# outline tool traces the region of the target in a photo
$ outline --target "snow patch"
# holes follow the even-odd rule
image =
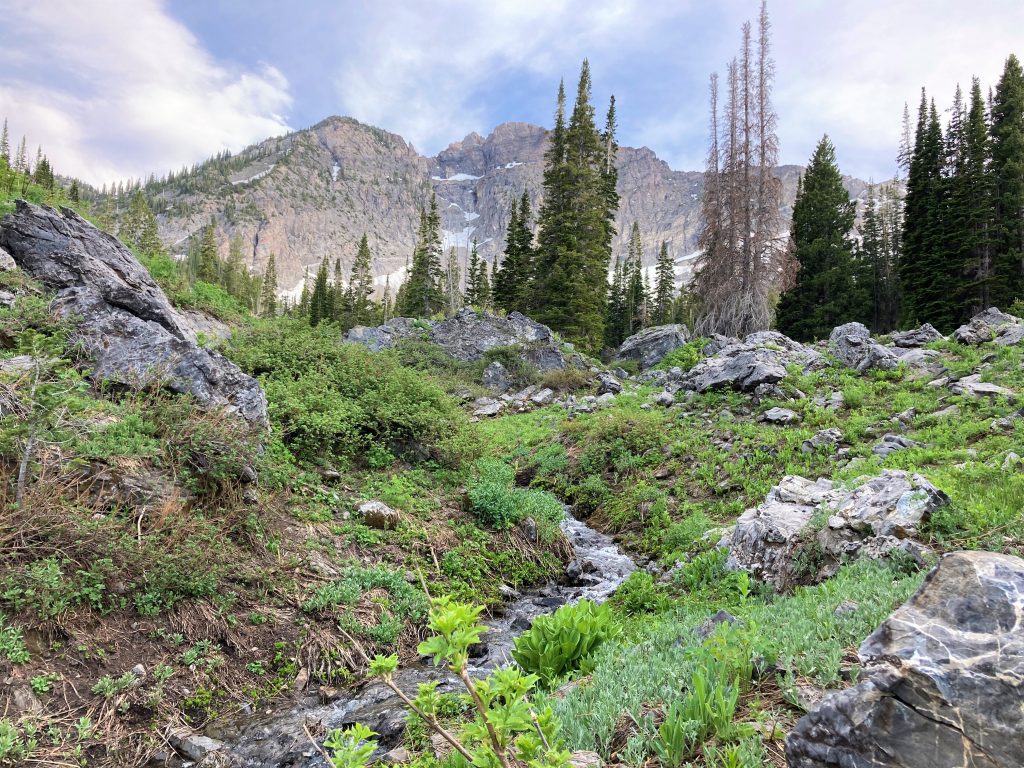
[[[237,179],[233,179],[229,182],[233,185],[240,185],[250,183],[266,176],[273,170],[277,163],[274,163],[265,169],[245,178]]]
[[[524,165],[524,162],[512,161],[508,163],[503,166],[498,166],[498,169],[511,169],[518,166]]]
[[[464,217],[467,222],[473,221],[480,218],[480,214],[475,212],[464,212]]]
[[[477,229],[473,226],[467,226],[460,231],[442,230],[442,249],[446,251],[450,248],[469,248],[472,233]]]
[[[341,169],[339,163],[335,161],[332,168],[332,180],[336,182],[338,178],[340,170]]]
[[[456,181],[460,182],[465,181],[474,181],[483,178],[482,176],[476,176],[464,173],[458,173],[448,177],[432,176],[432,180],[441,181]]]

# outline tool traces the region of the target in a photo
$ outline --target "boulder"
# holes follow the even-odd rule
[[[620,365],[628,361],[636,362],[641,371],[657,364],[672,351],[686,344],[691,339],[687,326],[680,324],[671,324],[647,328],[627,338],[622,344],[616,354],[614,361]]]
[[[889,336],[895,346],[901,348],[910,348],[921,347],[929,343],[941,340],[945,338],[941,333],[930,324],[926,323],[918,328],[906,331],[894,332]]]
[[[887,433],[872,449],[872,453],[877,456],[884,458],[895,452],[908,448],[919,447],[920,444],[901,435]]]
[[[1024,560],[1008,555],[976,551],[948,553],[929,574],[921,588],[862,643],[858,653],[867,677],[850,689],[830,694],[798,722],[786,741],[786,755],[790,768],[883,768],[940,768],[966,766],[977,768],[1015,768],[1024,765],[1024,741],[1021,737],[1021,714],[1024,704]]]
[[[505,366],[497,360],[488,364],[483,371],[481,380],[483,385],[488,389],[492,391],[502,393],[507,391],[513,386],[512,378]]]
[[[22,270],[57,293],[51,308],[60,316],[74,321],[74,343],[89,361],[91,379],[112,382],[132,388],[143,388],[158,381],[174,392],[192,395],[203,407],[224,408],[259,426],[267,426],[266,397],[257,382],[220,354],[200,347],[188,322],[173,307],[148,272],[119,240],[97,229],[69,209],[56,210],[18,201],[16,211],[0,221],[0,246],[7,249]]]
[[[473,415],[477,417],[489,417],[498,415],[503,409],[505,404],[502,401],[490,398],[478,398],[473,404]]]
[[[828,446],[832,447],[836,446],[842,441],[843,437],[842,431],[834,427],[820,430],[807,440],[803,441],[801,448],[802,453],[812,453],[821,447]]]
[[[953,338],[962,344],[975,345],[992,341],[1008,326],[1020,325],[1023,321],[1019,317],[1002,312],[998,308],[992,307],[974,315],[968,323],[961,326],[954,331]]]
[[[783,425],[800,422],[801,418],[797,413],[789,409],[778,407],[773,407],[766,411],[762,416],[762,420],[769,423]]]
[[[760,385],[774,385],[786,378],[786,365],[795,364],[805,369],[813,368],[821,362],[820,354],[777,332],[768,331],[751,334],[740,343],[726,345],[712,356],[703,359],[681,377],[680,386],[684,389],[700,392],[718,388],[730,388],[753,393]]]
[[[656,394],[653,398],[653,403],[662,407],[671,407],[675,402],[675,397],[673,393],[666,390]]]
[[[585,362],[579,354],[566,349],[547,326],[538,323],[518,312],[512,312],[505,316],[465,307],[450,318],[438,321],[395,318],[380,326],[373,328],[358,326],[346,333],[345,341],[360,344],[374,351],[390,348],[403,339],[420,338],[437,345],[449,356],[461,362],[474,362],[482,358],[487,351],[499,347],[520,347],[520,358],[543,371],[573,367],[585,367]]]
[[[958,395],[965,395],[978,398],[985,397],[993,398],[1001,396],[1014,400],[1016,395],[1014,391],[996,384],[981,381],[981,374],[974,374],[958,380],[950,385],[950,391]]]
[[[602,395],[607,394],[616,395],[622,392],[623,386],[620,380],[610,373],[604,372],[598,373],[598,395]]]
[[[829,349],[844,365],[862,373],[870,369],[894,370],[899,362],[898,356],[890,349],[871,339],[870,332],[863,324],[854,322],[837,327],[831,332],[829,340]]]
[[[536,392],[530,397],[530,401],[536,405],[543,405],[551,402],[554,396],[554,392],[549,388],[542,388]]]
[[[12,257],[4,248],[0,247],[0,272],[10,271],[17,268],[17,265]]]
[[[395,530],[400,520],[400,514],[380,501],[373,500],[361,504],[357,509],[365,525],[380,530]]]

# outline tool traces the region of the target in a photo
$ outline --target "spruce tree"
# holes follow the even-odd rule
[[[671,323],[672,321],[675,292],[674,262],[669,253],[667,242],[663,241],[660,249],[656,271],[656,285],[654,301],[654,322],[659,325]]]
[[[991,151],[991,162],[995,215],[992,256],[994,278],[991,283],[989,298],[994,305],[1007,307],[1014,299],[1024,297],[1024,72],[1017,57],[1011,54],[1008,59],[992,100]]]
[[[130,200],[128,209],[123,218],[118,233],[121,240],[142,253],[151,255],[163,252],[163,247],[159,237],[156,219],[141,190],[137,190]],[[214,242],[214,253],[217,247]]]
[[[5,118],[3,123],[2,130],[0,130],[0,161],[2,161],[6,167],[9,167],[11,163],[11,158],[8,127],[7,119]]]
[[[73,180],[68,193],[69,200],[73,203],[77,203],[80,202],[80,191],[77,179]]]
[[[445,308],[444,276],[441,261],[440,215],[437,207],[436,196],[432,195],[429,209],[421,210],[420,224],[410,272],[399,294],[400,299],[397,311],[403,315],[417,317],[429,317]]]
[[[217,284],[220,268],[217,252],[217,246],[214,223],[211,221],[203,230],[202,237],[200,242],[198,266],[196,276],[198,280],[212,284]]]
[[[482,262],[479,255],[477,242],[474,238],[471,248],[467,269],[466,291],[465,292],[464,301],[467,306],[482,306],[481,277],[486,278],[486,263]]]
[[[795,286],[782,295],[777,311],[777,324],[780,331],[797,340],[808,341],[825,336],[836,326],[860,318],[864,304],[855,276],[853,245],[850,235],[854,223],[855,206],[842,184],[842,177],[836,162],[834,147],[826,134],[819,142],[804,175],[794,206],[791,232],[798,269]]]
[[[240,300],[244,298],[248,273],[245,267],[242,250],[243,244],[240,236],[236,236],[230,241],[228,260],[224,267],[222,282],[224,288],[230,295]]]
[[[643,255],[641,236],[638,223],[634,222],[632,226],[627,255],[625,271],[626,292],[625,297],[625,316],[626,322],[625,335],[629,336],[644,328],[647,324],[647,298],[644,280]]]
[[[492,282],[488,272],[488,268],[486,260],[481,259],[478,278],[478,302],[481,309],[490,309],[494,307],[493,296]],[[493,266],[494,275],[496,274],[497,267],[496,262]]]
[[[500,308],[508,312],[513,311],[528,312],[532,309],[534,277],[534,253],[532,243],[533,238],[529,226],[531,213],[528,193],[524,191],[518,202],[513,200],[511,204],[509,222],[506,233],[506,244],[503,261],[496,274],[493,288],[495,304]]]
[[[275,317],[277,310],[277,285],[276,262],[275,255],[271,253],[268,260],[262,282],[260,302],[260,312],[263,317]]]
[[[327,258],[324,256],[318,269],[312,293],[309,299],[309,319],[310,325],[315,326],[322,322],[330,322],[334,317],[332,295],[329,284]]]
[[[357,249],[357,253],[352,265],[349,283],[349,288],[351,295],[351,310],[352,316],[351,325],[362,325],[371,323],[373,311],[373,304],[372,300],[374,289],[372,267],[372,257],[367,236],[364,232],[361,238]]]
[[[621,257],[616,260],[613,272],[613,278],[609,288],[607,314],[605,330],[605,346],[611,349],[618,348],[627,336],[627,327],[626,292],[623,263]]]
[[[388,274],[385,279],[385,285],[381,301],[381,322],[386,323],[391,319],[392,313],[392,301],[390,283],[390,275]]]

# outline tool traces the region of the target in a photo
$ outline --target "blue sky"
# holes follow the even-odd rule
[[[288,4],[261,0],[0,0],[5,42],[0,49],[0,115],[9,119],[13,136],[42,146],[58,169],[98,182],[167,170],[292,129],[308,126],[331,114],[349,115],[403,135],[421,151],[432,154],[474,130],[484,135],[500,121],[519,120],[550,125],[559,77],[572,89],[582,57],[590,58],[600,113],[610,92],[617,96],[621,144],[649,146],[676,169],[700,169],[706,148],[706,82],[711,71],[722,70],[738,46],[740,25],[758,12],[759,0],[387,0],[294,0]],[[777,69],[775,95],[783,162],[804,162],[823,132],[833,137],[843,172],[880,179],[891,176],[904,101],[915,104],[922,84],[946,107],[958,80],[967,87],[973,74],[993,85],[1009,52],[1024,56],[1024,3],[1019,0],[831,0],[772,0],[769,4]]]

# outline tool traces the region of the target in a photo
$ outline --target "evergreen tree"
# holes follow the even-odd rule
[[[203,230],[199,251],[199,258],[196,278],[201,281],[213,284],[218,283],[219,265],[214,223],[211,221]]]
[[[669,254],[667,242],[663,241],[661,247],[657,263],[655,296],[654,301],[654,322],[659,325],[671,323],[672,321],[675,293],[674,261]]]
[[[363,233],[357,249],[357,253],[352,266],[349,286],[352,298],[352,325],[364,325],[371,322],[373,306],[372,298],[374,291],[372,268],[372,256],[368,242],[367,234]]]
[[[639,331],[647,325],[647,314],[648,298],[644,281],[643,252],[640,232],[638,222],[633,222],[628,248],[624,277],[626,285],[625,294],[625,335],[629,336]]]
[[[318,269],[312,293],[309,299],[309,319],[310,325],[315,326],[322,322],[331,322],[334,318],[334,310],[328,276],[328,261],[324,256]]]
[[[477,242],[474,238],[471,248],[467,269],[466,289],[464,299],[466,305],[480,307],[484,305],[482,288],[482,280],[486,282],[487,274],[487,264],[480,259]]]
[[[53,189],[55,181],[54,175],[48,160],[45,156],[40,156],[35,169],[33,176],[34,183],[49,190]]]
[[[500,269],[496,273],[493,287],[495,303],[498,307],[508,312],[516,310],[526,313],[532,309],[532,291],[534,280],[534,253],[532,243],[533,237],[529,227],[531,213],[528,193],[524,191],[519,201],[511,202],[509,223],[506,234],[506,244],[504,256]]]
[[[1008,59],[992,100],[991,117],[991,162],[995,212],[996,217],[992,254],[994,278],[988,295],[993,304],[1006,307],[1016,298],[1024,297],[1024,73],[1017,57],[1011,54]]]
[[[5,118],[3,123],[2,130],[0,130],[0,161],[3,161],[5,167],[9,167],[11,163],[11,159],[8,126],[7,119]]]
[[[421,210],[420,224],[410,272],[400,291],[397,311],[406,316],[429,317],[445,308],[446,299],[443,287],[444,277],[441,262],[440,214],[437,207],[436,196],[432,195],[429,209]]]
[[[133,194],[121,223],[118,234],[123,241],[143,253],[148,254],[155,254],[163,252],[163,247],[159,238],[156,218],[140,189]],[[214,256],[216,256],[216,245],[214,241]]]
[[[855,206],[842,184],[842,176],[836,163],[834,146],[826,135],[818,144],[807,168],[793,209],[792,234],[795,257],[799,265],[795,286],[781,296],[777,312],[778,329],[796,340],[807,341],[826,336],[834,327],[862,316],[864,309],[863,297],[856,280],[853,244],[850,235],[854,223]]]
[[[386,275],[384,290],[381,302],[381,319],[382,323],[386,323],[391,319],[392,313],[392,303],[390,283],[390,275]]]
[[[623,264],[620,256],[616,261],[613,273],[613,278],[609,288],[607,315],[605,330],[605,345],[609,348],[618,348],[627,336],[627,328],[626,293]]]
[[[260,309],[262,317],[275,317],[277,310],[277,285],[276,262],[275,255],[271,253],[268,260],[262,282],[260,302]]]
[[[610,109],[606,136],[595,128],[593,107],[590,102],[591,84],[589,63],[583,62],[572,115],[566,125],[564,88],[560,84],[555,126],[545,160],[544,183],[544,201],[540,212],[534,295],[537,315],[540,320],[586,349],[598,350],[604,340],[604,326],[607,309],[607,271],[610,260],[617,197],[611,183],[617,174],[609,156],[609,147],[614,147],[614,110]]]
[[[450,249],[445,267],[443,288],[449,316],[453,316],[461,307],[462,294],[460,288],[461,277],[456,249],[453,245]]]
[[[68,196],[70,201],[74,203],[80,202],[80,191],[79,186],[77,180],[73,180],[69,190]]]
[[[248,275],[243,258],[243,244],[240,236],[236,235],[230,242],[228,260],[224,267],[222,283],[224,287],[230,295],[243,301],[247,290]]]
[[[298,305],[295,308],[299,316],[305,318],[309,318],[310,314],[311,300],[309,269],[307,265],[304,272],[303,285]]]

